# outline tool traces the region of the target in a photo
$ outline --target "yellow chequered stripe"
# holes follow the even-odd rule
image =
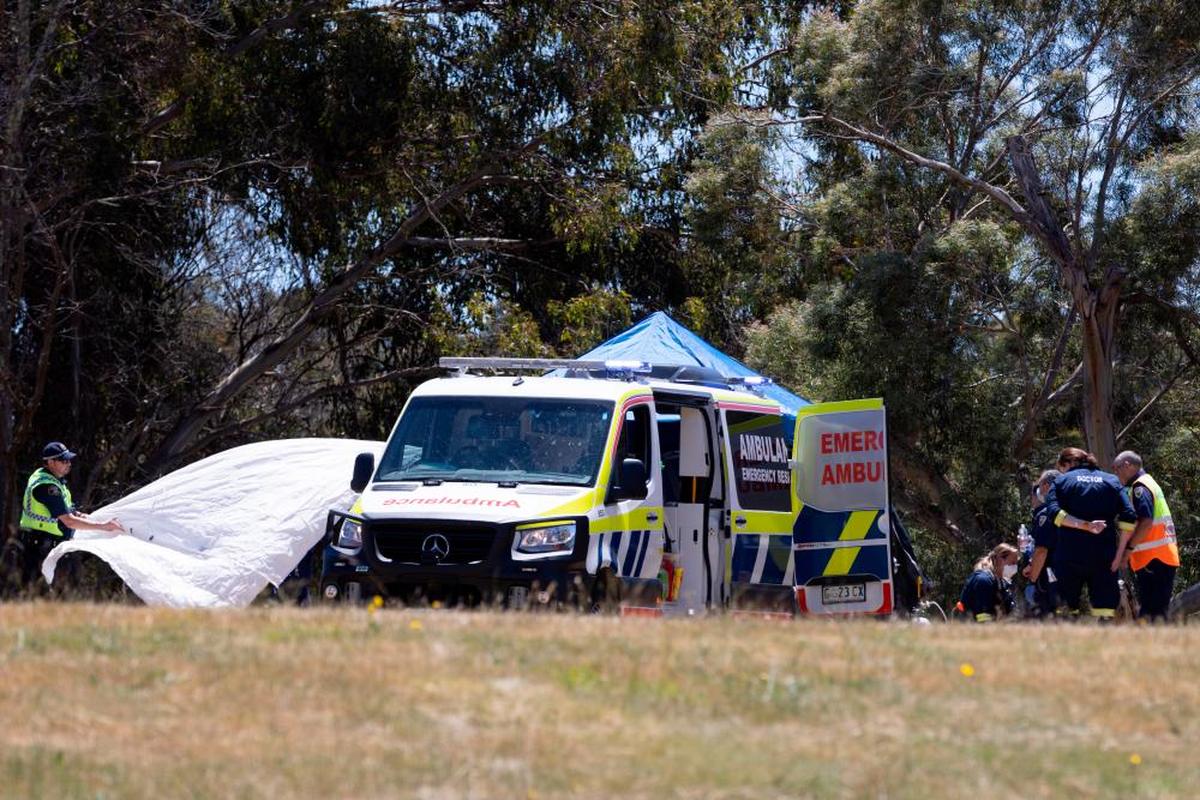
[[[874,510],[852,512],[839,537],[839,541],[853,541],[865,539],[876,516],[881,512]],[[862,547],[844,547],[834,550],[831,554],[823,575],[827,576],[848,574]]]

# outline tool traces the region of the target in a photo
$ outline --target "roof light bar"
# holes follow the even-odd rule
[[[611,377],[618,377],[631,378],[635,375],[650,375],[652,371],[652,366],[649,362],[636,360],[609,360],[604,362],[605,371]]]
[[[438,366],[444,369],[455,370],[462,374],[472,370],[542,372],[555,369],[596,370],[601,371],[606,369],[606,362],[595,360],[583,360],[536,358],[467,357],[444,357],[439,359]]]

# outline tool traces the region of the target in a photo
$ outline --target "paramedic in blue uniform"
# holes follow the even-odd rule
[[[1002,542],[977,562],[962,591],[960,603],[968,618],[977,622],[990,622],[1012,613],[1014,602],[1011,581],[1017,570],[1019,552],[1016,547]]]
[[[119,533],[124,530],[117,519],[104,521],[96,520],[76,508],[65,480],[77,455],[59,441],[47,443],[42,452],[43,465],[30,476],[23,497],[19,536],[23,549],[23,585],[29,588],[38,577],[42,562],[55,546],[72,538],[76,530],[89,530]]]
[[[1054,616],[1058,603],[1057,587],[1053,569],[1048,566],[1058,537],[1058,529],[1046,508],[1046,500],[1052,486],[1062,474],[1056,470],[1045,470],[1032,486],[1031,501],[1033,506],[1032,521],[1033,555],[1025,571],[1025,576],[1033,590],[1030,611],[1031,616],[1042,618]]]
[[[1136,516],[1129,497],[1117,476],[1100,470],[1093,455],[1078,448],[1066,448],[1060,454],[1057,465],[1062,474],[1051,486],[1045,509],[1059,529],[1051,566],[1057,578],[1059,595],[1074,617],[1080,613],[1082,590],[1087,587],[1092,616],[1102,620],[1112,620],[1119,602],[1118,576],[1111,567],[1118,550],[1118,529],[1125,531],[1134,529]]]

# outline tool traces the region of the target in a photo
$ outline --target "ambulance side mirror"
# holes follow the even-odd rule
[[[356,493],[361,493],[367,486],[374,471],[375,465],[374,453],[367,452],[358,454],[355,460],[352,479],[350,485],[352,490]]]
[[[639,459],[627,458],[621,461],[618,476],[618,482],[612,489],[610,493],[610,501],[614,501],[634,499],[644,499],[647,495],[647,473],[645,464]]]

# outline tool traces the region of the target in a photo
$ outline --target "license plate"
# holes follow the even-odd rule
[[[827,605],[831,604],[861,602],[866,600],[866,583],[856,583],[854,584],[826,585],[821,590],[823,604]]]

